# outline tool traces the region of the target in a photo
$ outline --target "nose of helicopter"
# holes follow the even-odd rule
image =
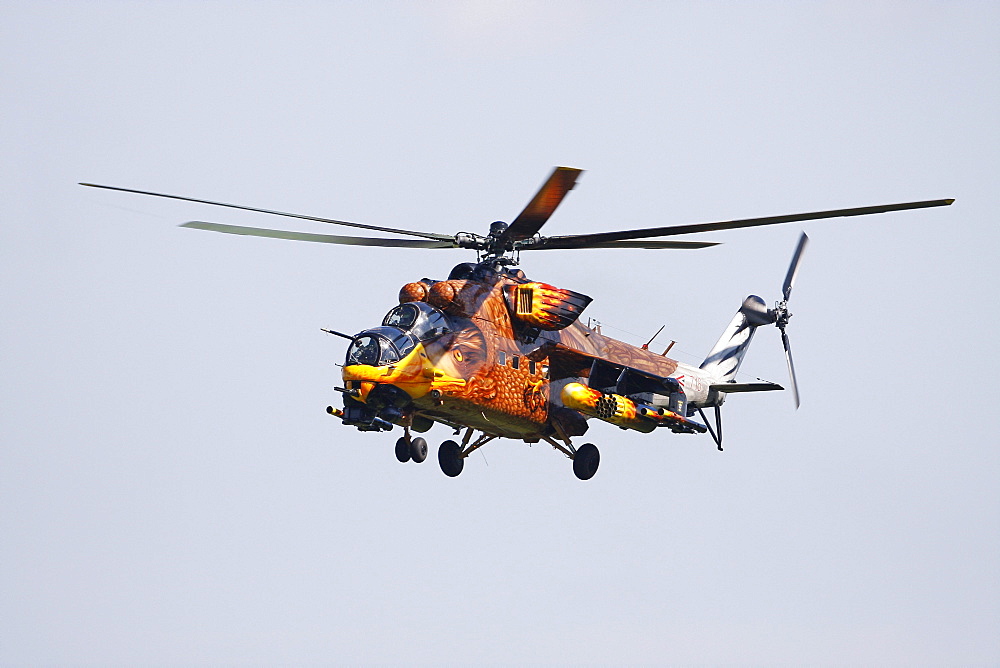
[[[465,387],[467,381],[449,375],[435,365],[432,354],[423,343],[417,343],[412,350],[401,359],[384,364],[348,364],[343,367],[342,374],[345,388],[352,391],[356,400],[366,403],[379,386],[392,386],[404,392],[410,400],[420,399],[436,389],[446,393]]]

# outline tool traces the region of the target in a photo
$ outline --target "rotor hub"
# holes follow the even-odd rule
[[[773,311],[775,320],[774,321],[776,326],[783,331],[792,316],[787,307],[787,300],[783,300],[777,303]]]

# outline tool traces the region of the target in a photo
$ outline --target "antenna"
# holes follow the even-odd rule
[[[659,329],[650,339],[650,340],[640,347],[644,350],[648,350],[649,346],[662,331],[666,325],[662,325]]]

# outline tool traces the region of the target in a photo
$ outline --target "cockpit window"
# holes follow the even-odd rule
[[[415,322],[419,314],[417,307],[410,303],[399,306],[393,309],[388,313],[383,322],[383,326],[388,326],[397,327],[401,329],[409,329]]]
[[[373,366],[382,366],[395,363],[412,351],[415,346],[415,342],[412,336],[400,328],[384,326],[365,331],[358,336],[351,345],[348,351],[346,365],[362,364]]]
[[[415,344],[411,336],[398,328],[386,327],[381,327],[374,330],[381,334],[380,338],[381,340],[383,353],[381,357],[381,364],[388,364],[397,361],[407,354],[414,348]]]
[[[358,364],[371,365],[378,365],[380,348],[378,340],[373,336],[365,335],[357,338],[352,344],[348,352],[347,361],[347,365],[354,365]]]
[[[389,327],[395,327],[407,332],[421,341],[436,337],[450,331],[447,318],[442,312],[426,303],[422,302],[410,302],[398,306],[389,311],[383,321],[383,325]]]

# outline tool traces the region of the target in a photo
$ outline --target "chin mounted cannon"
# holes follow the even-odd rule
[[[354,426],[361,431],[390,431],[393,427],[393,423],[397,423],[402,420],[405,410],[411,402],[409,396],[397,387],[385,384],[376,384],[367,394],[365,404],[359,401],[351,396],[351,391],[345,391],[344,396],[344,413],[342,418],[345,425]]]

